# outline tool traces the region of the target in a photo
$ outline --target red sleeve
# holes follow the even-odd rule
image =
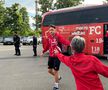
[[[61,43],[65,45],[70,46],[70,41],[65,39],[62,35],[58,34],[57,35],[60,43]]]
[[[95,71],[100,74],[106,77],[108,77],[108,66],[105,66],[98,58],[94,57],[94,61]]]
[[[48,49],[49,51],[49,42],[47,38],[43,44],[44,44],[43,51],[44,54]]]
[[[64,56],[63,54],[59,53],[58,52],[57,56],[60,61],[69,67],[70,65],[70,57],[68,56]]]

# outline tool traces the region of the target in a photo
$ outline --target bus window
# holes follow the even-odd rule
[[[48,25],[53,24],[54,26],[55,22],[55,15],[48,15],[46,16],[45,17],[45,18],[43,22],[43,26],[50,26]]]
[[[51,25],[49,24],[53,24],[57,26],[60,25],[66,25],[79,24],[94,23],[104,22],[108,21],[108,8],[104,7],[102,8],[88,9],[78,11],[74,11],[62,12],[53,14],[53,13],[46,16],[45,17],[44,22],[43,20],[43,25],[46,26]]]
[[[56,24],[57,26],[60,25],[67,25],[74,24],[79,22],[79,19],[81,15],[79,14],[82,12],[69,12],[65,13],[62,13],[56,14],[55,26]]]

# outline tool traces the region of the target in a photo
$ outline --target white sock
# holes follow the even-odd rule
[[[58,89],[58,83],[55,82],[54,87],[57,87]]]

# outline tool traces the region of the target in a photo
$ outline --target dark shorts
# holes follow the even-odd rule
[[[50,57],[49,55],[48,64],[48,69],[53,69],[57,71],[58,71],[60,66],[60,62],[58,58],[56,57]]]

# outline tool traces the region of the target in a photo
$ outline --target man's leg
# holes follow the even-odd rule
[[[15,46],[15,54],[13,55],[17,55],[17,51]]]
[[[59,88],[59,75],[58,71],[54,70],[54,77],[55,81],[54,85],[53,90],[58,90]]]
[[[36,47],[33,47],[34,56],[37,56],[36,49]]]
[[[37,57],[37,46],[35,50],[36,55]]]
[[[59,88],[58,83],[59,85],[59,77],[60,79],[59,72],[60,62],[57,57],[56,59],[55,57],[54,62],[54,75],[55,83],[54,88],[57,89]]]
[[[20,50],[18,45],[16,48],[17,50],[17,54],[18,56],[21,55]]]
[[[55,70],[54,69],[54,74],[55,82],[58,83],[59,83],[59,72]]]
[[[49,55],[48,62],[48,73],[49,73],[54,76],[53,65],[54,67],[54,62],[53,57],[50,57]]]
[[[21,54],[19,47],[18,48],[18,55],[22,55]]]
[[[55,76],[53,69],[48,69],[48,73],[49,73],[53,76]]]

